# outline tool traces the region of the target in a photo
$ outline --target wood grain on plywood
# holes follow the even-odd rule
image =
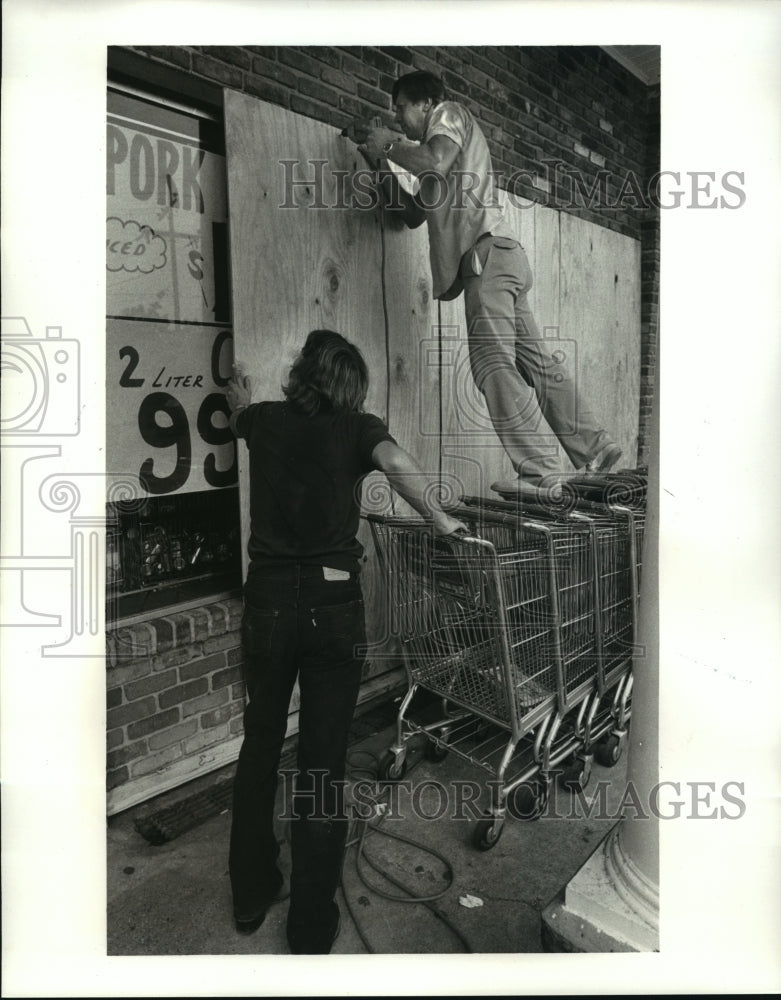
[[[593,410],[605,428],[623,449],[622,465],[632,466],[636,463],[639,416],[640,346],[640,246],[638,241],[573,216],[561,213],[560,329],[562,338],[571,342],[576,350],[578,384],[585,404]]]
[[[379,221],[374,210],[361,210],[339,195],[337,185],[362,165],[354,148],[333,128],[247,96],[228,91],[225,105],[234,319],[235,355],[255,381],[253,400],[278,399],[291,364],[310,330],[322,327],[340,332],[361,349],[371,373],[366,409],[386,419],[387,394],[385,324],[380,280],[382,247]],[[359,538],[367,550],[362,579],[370,638],[384,634],[385,588],[367,531],[362,527]],[[240,492],[243,538],[248,537],[248,483],[246,449],[240,449]]]

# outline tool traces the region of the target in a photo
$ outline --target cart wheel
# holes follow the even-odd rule
[[[548,787],[547,782],[537,779],[524,782],[512,790],[507,797],[507,808],[513,817],[522,821],[530,821],[538,819],[544,813],[548,799]]]
[[[430,740],[426,744],[424,752],[425,758],[430,761],[438,763],[445,759],[449,752],[449,748],[445,745],[436,743]]]
[[[475,828],[473,836],[473,844],[478,850],[485,851],[492,849],[498,843],[504,828],[504,818],[489,817],[480,820]]]
[[[576,756],[574,763],[560,774],[559,781],[562,786],[573,792],[582,791],[586,786],[590,778],[591,770],[591,758],[585,759]]]
[[[604,740],[597,745],[595,749],[595,759],[602,765],[606,767],[613,767],[620,759],[622,755],[622,748],[620,739],[612,733]]]
[[[406,773],[407,767],[406,755],[399,760],[393,752],[388,751],[381,760],[378,774],[380,781],[387,782],[392,782],[401,780]]]

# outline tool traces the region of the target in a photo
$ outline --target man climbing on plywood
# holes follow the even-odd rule
[[[364,134],[359,147],[371,165],[378,169],[387,209],[399,211],[410,229],[427,223],[434,298],[449,301],[464,293],[471,371],[476,385],[485,398],[492,424],[517,473],[517,479],[493,484],[492,489],[505,495],[547,489],[557,492],[571,475],[561,468],[556,437],[579,474],[608,472],[620,459],[621,451],[580,396],[573,373],[565,369],[556,353],[556,343],[542,338],[526,298],[533,280],[526,253],[504,219],[496,190],[489,147],[475,118],[464,105],[447,100],[442,82],[432,73],[417,71],[398,78],[392,92],[396,119],[407,141],[388,128],[371,126]],[[399,182],[391,164],[415,176],[418,182],[414,193],[408,192]]]

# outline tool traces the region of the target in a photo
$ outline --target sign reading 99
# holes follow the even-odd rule
[[[119,386],[124,390],[134,390],[132,397],[137,406],[135,417],[137,445],[134,449],[137,473],[142,489],[153,495],[231,486],[237,482],[237,461],[235,440],[228,424],[230,410],[223,390],[229,381],[232,359],[232,333],[222,329],[213,340],[208,361],[203,354],[203,340],[198,345],[191,339],[192,351],[158,334],[155,344],[125,341],[118,351],[123,366],[119,376]],[[118,437],[127,438],[128,428],[114,435],[115,445]]]

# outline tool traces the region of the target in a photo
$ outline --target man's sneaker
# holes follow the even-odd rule
[[[606,473],[615,466],[622,456],[622,450],[617,444],[612,443],[605,446],[585,467],[586,473],[595,473],[599,474]]]
[[[237,932],[244,935],[248,935],[252,933],[260,927],[264,921],[269,908],[276,902],[282,901],[290,896],[290,886],[287,878],[284,878],[278,890],[255,914],[248,917],[234,915],[235,925]]]

